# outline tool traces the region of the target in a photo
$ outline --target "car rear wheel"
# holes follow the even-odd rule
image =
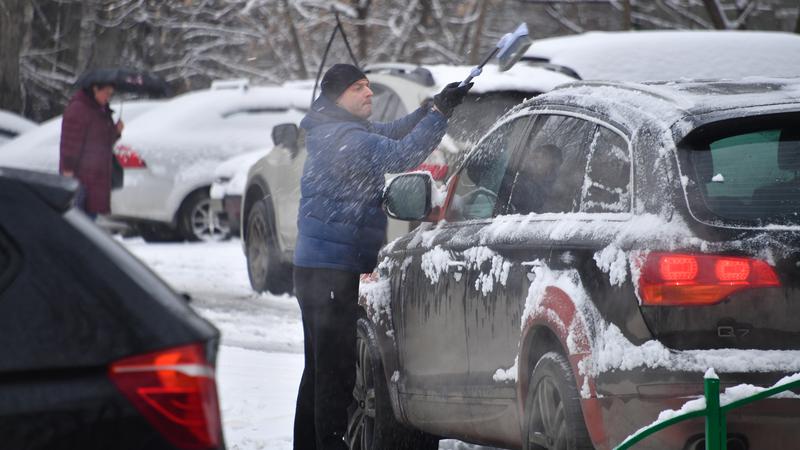
[[[347,440],[350,450],[399,450],[403,449],[434,450],[438,448],[438,438],[407,427],[396,421],[391,404],[379,352],[377,348],[374,330],[366,319],[359,319],[357,326],[357,356],[356,379],[353,393],[354,405],[350,408],[348,420]]]
[[[179,214],[179,224],[178,228],[179,232],[183,238],[189,241],[218,241],[226,239],[231,234],[227,223],[221,220],[218,214],[215,213],[211,207],[211,203],[208,190],[202,189],[191,194],[184,202]]]
[[[525,406],[525,433],[526,439],[524,448],[528,450],[590,450],[594,449],[583,419],[580,403],[580,399],[573,374],[565,357],[557,352],[548,352],[541,357],[537,363],[530,379],[528,393]]]
[[[251,286],[257,292],[269,291],[273,293],[279,293],[290,292],[292,288],[292,277],[291,268],[286,266],[280,259],[279,251],[275,242],[272,216],[267,201],[262,199],[255,203],[247,215],[246,230],[247,231],[245,244],[248,273]]]

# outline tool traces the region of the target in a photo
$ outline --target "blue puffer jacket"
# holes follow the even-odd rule
[[[308,153],[301,182],[301,197],[298,215],[298,236],[293,263],[299,267],[336,269],[356,273],[371,272],[375,266],[378,252],[383,243],[387,220],[380,205],[384,182],[384,174],[404,172],[421,164],[441,140],[446,130],[447,120],[441,113],[431,111],[429,107],[422,107],[405,117],[386,124],[373,123],[357,118],[321,95],[313,104],[311,110],[301,122],[301,127],[307,130],[306,145]]]

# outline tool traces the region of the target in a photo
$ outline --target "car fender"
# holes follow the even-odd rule
[[[213,167],[219,164],[219,161],[204,160],[183,168],[175,175],[173,188],[170,193],[166,203],[167,205],[167,210],[170,214],[171,220],[173,224],[177,223],[179,213],[184,200],[192,193],[200,189],[209,189],[214,180]]]
[[[361,275],[359,290],[359,305],[362,309],[362,316],[368,320],[374,328],[377,341],[377,345],[383,367],[385,379],[395,416],[403,422],[407,423],[399,398],[396,381],[394,374],[399,371],[399,362],[397,346],[391,313],[391,286],[389,278],[380,276],[377,271],[372,273]]]
[[[531,299],[536,306],[525,319],[522,331],[517,380],[519,418],[524,421],[524,409],[530,375],[537,361],[531,357],[537,334],[545,330],[555,337],[560,349],[567,357],[576,380],[576,387],[581,396],[581,405],[585,423],[595,446],[600,449],[608,448],[606,433],[603,424],[600,405],[597,397],[595,381],[586,368],[590,358],[592,345],[592,335],[585,317],[579,310],[574,299],[563,289],[551,285],[544,288],[539,299]]]
[[[285,253],[293,251],[297,237],[297,230],[296,217],[299,206],[300,192],[300,181],[306,156],[305,148],[301,147],[297,154],[293,157],[283,147],[276,147],[266,155],[257,161],[249,170],[242,210],[241,235],[246,237],[246,219],[253,204],[257,201],[267,196],[271,197],[275,233],[275,237],[281,251]]]

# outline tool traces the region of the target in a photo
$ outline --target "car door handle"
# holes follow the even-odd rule
[[[526,261],[521,263],[522,267],[527,267],[527,277],[530,282],[534,281],[536,277],[536,269],[543,267],[544,265],[540,260],[536,260],[534,261]]]
[[[463,273],[466,267],[466,263],[462,261],[448,261],[447,265],[448,269],[453,275],[456,282],[460,281],[463,276]]]

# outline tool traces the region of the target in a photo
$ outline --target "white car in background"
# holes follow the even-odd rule
[[[232,157],[219,165],[214,172],[214,181],[210,190],[210,194],[212,209],[218,216],[221,224],[228,233],[238,235],[241,210],[241,200],[244,192],[248,171],[253,164],[271,151],[273,147],[266,147],[255,151]]]
[[[0,146],[21,134],[37,127],[36,123],[10,111],[4,110],[0,110]]]
[[[214,83],[210,89],[186,93],[174,98],[143,116],[126,124],[126,130],[115,147],[125,171],[125,185],[112,193],[111,218],[132,225],[148,241],[177,240],[216,240],[228,235],[224,225],[211,210],[209,192],[217,166],[228,158],[269,146],[270,132],[274,124],[298,121],[305,113],[311,94],[308,89],[283,87],[252,87],[245,80],[225,83]]]
[[[0,166],[27,169],[58,174],[59,162],[59,154],[62,116],[57,116],[29,130],[4,144],[0,151]],[[122,119],[126,123],[164,102],[159,100],[134,100],[121,103],[117,101],[113,101],[111,106],[114,111],[114,120],[119,119],[119,112],[122,111]]]
[[[576,79],[591,80],[640,81],[654,81],[692,79],[737,79],[754,76],[789,78],[800,77],[800,35],[784,32],[741,31],[664,31],[594,32],[536,40],[521,59],[533,65],[563,73]]]

